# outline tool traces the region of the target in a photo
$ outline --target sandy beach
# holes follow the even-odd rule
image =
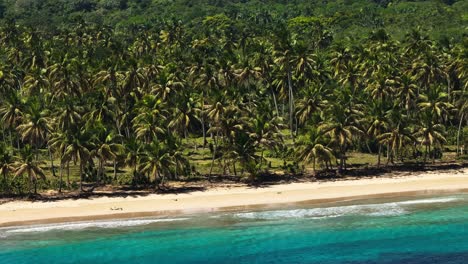
[[[397,175],[355,180],[347,180],[331,182],[313,182],[282,184],[274,185],[262,188],[256,188],[247,186],[227,188],[211,188],[207,190],[180,194],[153,194],[145,196],[135,197],[96,198],[47,202],[12,201],[0,205],[0,227],[33,224],[132,217],[177,214],[214,211],[237,207],[312,201],[320,202],[325,201],[355,199],[362,197],[394,196],[415,193],[455,192],[468,190],[468,168],[455,170],[409,173]]]

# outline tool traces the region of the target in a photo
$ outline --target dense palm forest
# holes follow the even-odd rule
[[[126,16],[115,26],[92,19],[102,1],[76,16],[58,21],[59,16],[35,17],[35,10],[21,11],[21,6],[31,2],[17,1],[16,5],[3,0],[0,36],[0,155],[1,193],[20,195],[41,190],[87,190],[107,184],[142,186],[162,186],[165,181],[226,175],[253,180],[270,173],[292,173],[328,171],[346,173],[351,153],[361,153],[375,158],[369,166],[381,167],[397,164],[423,164],[435,162],[451,151],[458,160],[466,160],[468,143],[468,40],[459,24],[451,37],[436,34],[421,27],[393,28],[377,25],[353,38],[354,28],[361,21],[356,17],[352,28],[341,28],[336,20],[304,9],[304,14],[281,15],[279,0],[270,12],[235,3],[223,12],[221,7],[202,6],[182,19],[147,19],[141,23]],[[133,6],[149,1],[106,1],[116,4],[114,15],[132,11]],[[53,10],[53,1],[32,1],[43,9]],[[452,1],[452,6],[438,2],[450,9],[464,1]],[[389,8],[391,2],[370,4]],[[94,1],[75,1],[85,6]],[[56,24],[35,23],[38,19]],[[147,3],[149,10],[158,4]],[[231,13],[233,6],[242,6]]]

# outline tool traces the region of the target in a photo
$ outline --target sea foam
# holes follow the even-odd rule
[[[18,228],[6,230],[5,232],[10,233],[18,233],[39,232],[43,232],[55,230],[77,230],[91,228],[110,228],[129,227],[134,226],[147,225],[152,223],[163,222],[168,222],[188,220],[190,218],[168,218],[164,219],[141,219],[119,220],[105,221],[83,222],[70,223],[56,224],[52,224],[37,226]]]
[[[459,200],[459,198],[449,197],[451,198],[440,198],[424,199],[376,204],[363,204],[320,208],[281,210],[270,211],[250,212],[246,212],[234,214],[235,217],[239,218],[272,220],[286,218],[309,218],[314,219],[331,218],[343,216],[358,215],[381,216],[394,216],[408,213],[409,207],[413,205],[443,203],[453,202]]]

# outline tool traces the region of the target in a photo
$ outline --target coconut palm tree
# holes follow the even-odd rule
[[[441,124],[435,123],[431,112],[427,111],[422,114],[422,119],[419,125],[417,130],[414,135],[418,140],[421,145],[425,146],[424,162],[426,162],[427,156],[430,152],[432,157],[432,164],[435,160],[435,153],[431,153],[431,146],[434,150],[434,147],[441,147],[442,144],[446,142],[446,138],[444,137],[445,131],[445,127]]]
[[[296,116],[298,120],[300,125],[303,125],[312,118],[312,115],[319,115],[328,103],[327,97],[329,96],[329,91],[324,85],[318,86],[316,84],[312,84],[304,89],[300,97],[297,102],[296,111]]]
[[[374,101],[366,107],[366,114],[364,118],[369,125],[367,131],[367,135],[371,137],[376,139],[384,133],[388,131],[389,125],[387,118],[386,112],[385,105],[382,101]],[[382,145],[377,140],[378,144],[378,156],[377,167],[380,167],[382,150]]]
[[[455,94],[459,97],[455,104],[458,110],[459,120],[458,128],[457,133],[457,155],[462,154],[460,142],[462,141],[460,140],[463,122],[467,123],[468,121],[468,90],[463,90],[465,91],[460,91]]]
[[[99,183],[104,173],[104,167],[107,160],[112,160],[114,164],[113,167],[114,170],[113,175],[114,180],[118,179],[117,178],[117,161],[120,155],[123,153],[124,149],[123,145],[119,143],[121,137],[117,134],[113,132],[107,132],[105,128],[101,127],[100,132],[94,147],[92,151],[91,155],[97,158],[99,162],[98,167],[98,172],[97,179],[98,183]]]
[[[40,166],[42,163],[34,159],[34,154],[30,145],[25,145],[25,147],[21,149],[20,154],[20,159],[16,162],[15,167],[17,168],[15,172],[15,177],[17,177],[26,174],[28,177],[28,189],[29,195],[31,192],[31,186],[34,185],[34,194],[37,194],[37,182],[39,177],[40,178],[46,181],[46,177],[44,172]]]
[[[138,169],[141,173],[146,174],[154,179],[154,182],[159,188],[160,184],[164,185],[165,177],[170,173],[170,167],[174,165],[174,161],[172,159],[170,155],[169,150],[166,145],[154,139],[152,142],[144,146],[144,151],[138,163],[139,163]]]
[[[433,117],[437,119],[446,118],[450,114],[449,111],[453,109],[453,105],[447,101],[448,96],[444,91],[443,93],[442,89],[438,86],[432,88],[425,94],[421,94],[419,97],[419,101],[418,106],[420,109],[420,111],[426,111],[430,112]]]
[[[13,155],[13,151],[5,145],[1,144],[0,145],[0,173],[3,177],[4,191],[5,195],[9,191],[8,186],[8,176],[16,170],[15,163],[15,159]]]
[[[316,129],[312,127],[308,127],[307,133],[299,137],[297,142],[298,148],[296,149],[298,160],[307,164],[312,163],[314,175],[316,172],[316,162],[324,162],[326,169],[329,169],[329,164],[331,167],[331,162],[335,157],[331,148],[327,146],[326,140],[323,134]]]
[[[340,163],[339,167],[340,171],[346,169],[346,152],[351,145],[354,139],[362,135],[364,133],[360,128],[358,118],[361,113],[354,109],[350,110],[347,106],[337,103],[335,103],[325,110],[326,118],[318,127],[319,131],[330,138],[330,144],[337,146],[338,158],[340,159]]]
[[[83,189],[84,169],[85,165],[91,158],[91,153],[95,146],[95,138],[88,129],[83,128],[70,131],[68,137],[65,149],[63,153],[63,159],[66,161],[72,161],[75,163],[79,163],[80,189],[81,193],[85,190]]]
[[[394,158],[398,156],[403,147],[412,143],[415,141],[411,128],[409,126],[410,121],[401,108],[397,107],[394,107],[386,112],[386,118],[389,124],[386,132],[377,136],[377,140],[378,140],[380,144],[385,144],[387,147],[387,166],[390,162],[394,163]]]

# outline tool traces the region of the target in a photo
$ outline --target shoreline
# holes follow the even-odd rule
[[[130,197],[107,197],[47,202],[12,201],[0,205],[0,227],[7,227],[68,222],[147,217],[180,216],[186,214],[202,213],[271,207],[290,204],[307,203],[315,203],[319,204],[337,202],[341,201],[406,196],[430,195],[468,192],[468,168],[461,168],[456,170],[415,173],[409,176],[371,178],[329,182],[308,182],[281,184],[264,187],[252,187],[246,186],[227,188],[212,188],[205,191],[177,194],[151,194],[146,196]]]

